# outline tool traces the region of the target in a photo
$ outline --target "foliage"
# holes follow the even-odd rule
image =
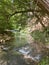
[[[37,65],[49,65],[49,57],[45,56],[47,57],[44,57],[40,63]]]
[[[26,25],[28,21],[27,21],[28,19],[31,18],[32,15],[34,17],[34,16],[38,18],[38,20],[40,20],[40,18],[39,17],[45,16],[45,12],[40,8],[37,6],[37,2],[35,3],[34,0],[26,0],[24,1],[24,0],[19,0],[17,1],[17,0],[9,0],[7,1],[7,0],[2,0],[0,1],[0,28],[1,30],[5,30],[5,29],[16,29],[19,28],[20,25],[22,30]],[[44,27],[43,23],[41,23],[41,21],[40,21],[41,25]],[[29,13],[32,12],[32,14]],[[37,23],[38,21],[36,21]],[[38,16],[40,16],[38,17]],[[5,25],[7,25],[5,26]],[[35,9],[36,9],[36,10]],[[41,10],[41,11],[40,11]]]
[[[19,47],[20,47],[26,44],[27,43],[25,35],[24,34],[24,38],[21,32],[20,32],[22,30],[26,31],[23,29],[26,28],[28,24],[28,22],[29,22],[31,21],[28,19],[31,19],[35,17],[37,18],[36,23],[36,25],[39,21],[40,23],[44,29],[42,30],[45,32],[42,32],[38,30],[35,31],[30,34],[33,36],[34,40],[38,41],[39,42],[45,43],[49,43],[49,27],[46,27],[43,23],[42,21],[44,16],[48,16],[46,12],[36,4],[38,3],[34,1],[36,0],[0,0],[0,33],[4,33],[4,30],[8,29],[13,30],[17,30],[15,29],[19,30],[19,32],[19,33],[16,33],[16,37],[15,35],[16,39],[14,39],[11,41],[10,42],[9,47],[10,45],[13,49],[14,46]],[[40,65],[47,65],[49,64],[49,62],[48,61],[44,59],[45,60],[42,60]],[[12,41],[13,44],[11,44]],[[30,13],[31,13],[31,14],[30,15]],[[24,32],[23,31],[23,33],[24,33]],[[25,33],[25,34],[26,34],[27,33]],[[15,41],[15,42],[14,43],[14,41]],[[7,54],[6,53],[6,55],[7,55]],[[49,60],[49,59],[48,58],[48,60]],[[28,20],[29,20],[29,21],[28,21]],[[48,63],[48,64],[47,64],[47,63]]]
[[[44,44],[49,42],[49,40],[48,36],[46,32],[38,31],[40,30],[36,30],[32,32],[31,35],[33,36],[34,40],[40,42],[44,43]]]

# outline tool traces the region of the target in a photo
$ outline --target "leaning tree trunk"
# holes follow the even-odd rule
[[[36,3],[37,1],[38,6],[40,6],[43,10],[45,12],[49,13],[49,0],[35,0]]]

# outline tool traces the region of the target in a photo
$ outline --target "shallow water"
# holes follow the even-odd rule
[[[37,54],[34,56],[33,57],[34,51],[33,52],[34,48],[33,50],[30,46],[25,46],[27,47],[23,47],[18,50],[22,55],[27,56],[28,59],[29,57],[32,61],[35,60],[33,61],[38,61],[39,62],[41,60],[42,54]]]
[[[33,48],[31,48],[31,46],[27,42],[24,42],[24,40],[23,41],[20,39],[21,38],[20,35],[18,34],[19,36],[17,37],[17,35],[15,35],[15,39],[12,39],[12,40],[6,42],[6,45],[3,46],[3,48],[1,49],[1,52],[0,52],[0,65],[36,65],[36,61],[38,61],[39,63],[40,59],[41,59],[41,54],[36,54],[35,56],[31,55],[34,54],[34,49]],[[24,45],[23,43],[25,43]],[[22,42],[22,43],[19,42]],[[15,33],[16,34],[16,33]],[[17,37],[17,38],[16,37]],[[19,37],[20,37],[20,38]],[[22,39],[23,39],[23,38]],[[19,44],[18,44],[19,43]],[[27,44],[26,44],[27,43]],[[21,44],[22,44],[22,45]],[[29,60],[29,61],[28,61]]]

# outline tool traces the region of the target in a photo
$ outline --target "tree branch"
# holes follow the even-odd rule
[[[24,10],[20,11],[16,11],[12,14],[10,15],[12,16],[18,13],[25,13],[30,12],[34,13],[34,15],[38,18],[40,23],[43,27],[45,30],[46,28],[44,24],[43,25],[41,18],[35,13],[33,12],[41,12],[43,10],[37,10],[31,9],[33,10],[26,10],[22,11]]]
[[[36,11],[34,12],[41,12],[41,10],[37,10],[31,9],[33,10],[27,9],[29,10],[26,10],[22,11],[24,10],[20,11],[15,11],[14,13],[10,14],[12,16],[18,13],[23,13],[32,12]]]

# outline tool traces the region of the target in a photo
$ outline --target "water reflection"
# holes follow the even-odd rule
[[[33,58],[32,55],[32,52],[34,52],[33,48],[32,50],[31,48],[27,43],[26,39],[25,38],[25,34],[24,37],[19,34],[21,33],[15,33],[15,38],[5,42],[5,45],[1,46],[0,59],[0,65],[33,65],[31,64],[35,65],[37,64],[33,62],[33,59],[35,60],[38,59],[36,60],[41,59],[39,58],[42,56],[38,55]],[[26,55],[29,59],[28,60],[30,61],[28,62],[25,58]],[[13,30],[12,31],[13,33]],[[29,57],[30,57],[31,58],[29,58]],[[32,60],[31,61],[31,59],[32,59]]]
[[[37,62],[38,61],[40,60],[41,56],[40,54],[39,54],[34,57],[31,55],[31,54],[33,50],[28,46],[23,46],[25,47],[15,48],[14,50],[14,48],[6,50],[6,48],[3,48],[2,53],[0,55],[0,65],[21,65],[19,64],[24,65],[30,65],[34,63],[34,65],[36,65],[33,61]],[[31,60],[29,61],[30,62],[26,61],[26,59],[30,60],[29,59]]]
[[[23,55],[22,55],[15,50],[19,48],[17,47],[20,47],[24,45],[23,43],[25,43],[26,45],[26,43],[25,39],[20,37],[20,33],[15,33],[15,38],[8,41],[6,41],[4,45],[1,45],[1,49],[0,52],[1,50],[0,55],[0,65],[21,65],[19,64],[24,65],[28,65],[25,61]],[[12,30],[12,32],[13,32],[13,31]],[[20,38],[21,38],[21,39],[20,40]],[[21,46],[21,44],[22,44],[22,45]]]
[[[25,58],[29,58],[33,61],[34,59],[34,61],[39,62],[41,60],[42,56],[42,54],[39,54],[39,53],[35,55],[34,50],[36,50],[32,48],[28,45],[26,46],[25,46],[19,49],[18,51],[23,55],[24,55]]]

